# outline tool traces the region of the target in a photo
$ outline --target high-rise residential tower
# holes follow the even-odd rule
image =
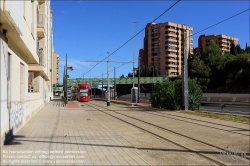
[[[235,47],[238,43],[238,38],[236,38],[224,35],[220,34],[222,35],[210,35],[202,34],[204,35],[200,35],[198,41],[198,51],[200,52],[206,48],[211,40],[214,40],[219,46],[223,52],[230,52],[230,48],[232,43],[236,44],[235,45]]]
[[[166,75],[170,77],[175,77],[182,74],[182,66],[183,58],[182,60],[183,52],[183,34],[186,33],[187,37],[186,43],[188,52],[191,54],[193,53],[192,46],[192,32],[193,28],[189,26],[174,23],[170,22],[166,22],[162,23],[148,23],[146,26],[145,31],[144,44],[144,48],[139,50],[140,62],[140,67],[146,66],[151,68],[154,64],[158,71],[160,77]]]

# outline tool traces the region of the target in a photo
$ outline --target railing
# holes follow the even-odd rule
[[[44,65],[44,58],[43,51],[39,51],[37,52],[39,59],[39,65]]]
[[[28,92],[31,93],[39,92],[39,86],[37,85],[38,86],[34,85],[28,85]]]
[[[42,14],[38,14],[37,17],[37,26],[40,27],[44,27],[44,15]]]
[[[69,104],[68,103],[68,101],[66,97],[62,96],[62,99],[65,105]]]
[[[34,87],[32,85],[28,85],[28,92],[30,93],[34,92]]]
[[[221,107],[222,110],[225,106],[229,106],[234,107],[234,106],[239,107],[249,107],[250,105],[250,103],[244,102],[224,102],[208,101],[201,101],[201,106],[217,106]]]
[[[213,109],[208,109],[213,112],[217,110],[218,112],[223,113],[236,114],[245,115],[249,116],[249,111],[237,111],[236,112],[237,108],[249,109],[250,105],[250,103],[246,102],[224,102],[208,101],[201,101],[200,106],[199,105],[198,110],[202,110],[204,109],[199,107],[204,106],[216,107]],[[225,108],[233,108],[236,110],[234,111],[227,111],[223,109]],[[217,107],[219,109],[214,109]]]

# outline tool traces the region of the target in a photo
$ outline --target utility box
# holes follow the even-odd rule
[[[133,103],[137,103],[138,101],[138,87],[133,87],[135,88],[131,88],[131,102]]]

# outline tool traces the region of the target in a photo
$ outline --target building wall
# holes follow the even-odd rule
[[[0,82],[0,86],[1,90],[0,95],[0,99],[1,121],[1,143],[5,138],[5,132],[8,131],[9,127],[9,112],[7,108],[8,108],[8,97],[7,99],[8,91],[8,83],[7,79],[8,75],[8,66],[7,68],[8,60],[8,51],[7,38],[2,34],[4,33],[0,32],[0,69],[1,73]]]
[[[12,1],[1,1],[0,4],[0,53],[1,75],[0,88],[1,96],[0,94],[1,118],[1,145],[19,131],[35,113],[37,113],[49,100],[52,95],[52,74],[50,69],[52,69],[52,56],[53,52],[52,33],[52,18],[50,8],[50,1]],[[46,23],[42,29],[44,29],[44,34],[42,30],[42,36],[38,36],[38,14],[42,12],[46,15],[44,22]],[[44,55],[43,54],[44,63],[40,63],[41,56],[38,52],[39,47],[43,51]]]
[[[149,66],[155,65],[158,69],[159,75],[162,76],[166,75],[170,77],[175,77],[181,75],[182,69],[182,64],[183,60],[182,58],[183,50],[182,39],[183,39],[182,35],[185,31],[187,34],[187,49],[191,54],[193,53],[192,46],[192,39],[191,37],[193,28],[188,26],[169,22],[159,23],[160,24],[153,23],[147,24],[145,30],[144,46],[144,50],[143,54],[145,66],[151,67]]]
[[[145,64],[144,59],[144,55],[143,57],[144,53],[143,54],[144,50],[142,49],[140,49],[139,52],[139,66],[143,66]]]
[[[210,41],[213,40],[217,43],[223,52],[230,52],[231,43],[234,43],[236,46],[238,43],[238,38],[236,38],[224,35],[208,35],[204,34],[200,36],[199,35],[198,44],[198,51],[201,52],[203,50],[208,46]]]
[[[59,82],[58,83],[59,77],[59,54],[58,54],[54,52],[53,57],[53,71],[52,69],[53,73],[53,84],[58,84]]]

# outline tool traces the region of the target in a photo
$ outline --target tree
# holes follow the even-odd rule
[[[163,83],[160,83],[152,94],[150,98],[151,98],[151,102],[153,107],[162,108],[173,110],[180,110],[182,107],[182,80],[174,80],[176,81],[171,81]],[[199,84],[197,83],[195,79],[188,79],[189,91],[189,109],[195,110],[200,104],[202,98],[202,94],[203,94]]]
[[[201,60],[201,56],[200,53],[199,53],[194,56],[190,56],[189,60],[188,58],[189,65],[188,63],[189,71],[189,78],[194,79],[196,79],[198,84],[200,85],[203,92],[205,92],[207,89],[208,83],[209,85],[210,80],[209,78],[211,69],[205,64],[203,60]]]
[[[226,82],[224,78],[224,72],[225,60],[225,56],[223,56],[222,51],[218,44],[217,44],[212,40],[208,46],[206,48],[202,56],[201,57],[203,58],[201,58],[204,62],[211,70],[210,78],[210,82],[208,86],[209,89],[212,89],[225,84]]]
[[[133,73],[128,73],[127,77],[133,77]]]
[[[219,70],[223,68],[223,64],[222,62],[223,60],[222,51],[218,44],[217,44],[212,40],[208,46],[207,46],[203,55],[201,56],[203,61],[210,67],[212,71],[217,70]]]
[[[248,54],[250,50],[249,49],[249,45],[248,47],[247,43],[246,41],[245,52]]]
[[[237,55],[237,52],[235,44],[232,42],[230,48],[230,54],[235,55]]]
[[[237,54],[243,54],[244,52],[243,48],[242,50],[239,44],[236,46],[236,50]]]

